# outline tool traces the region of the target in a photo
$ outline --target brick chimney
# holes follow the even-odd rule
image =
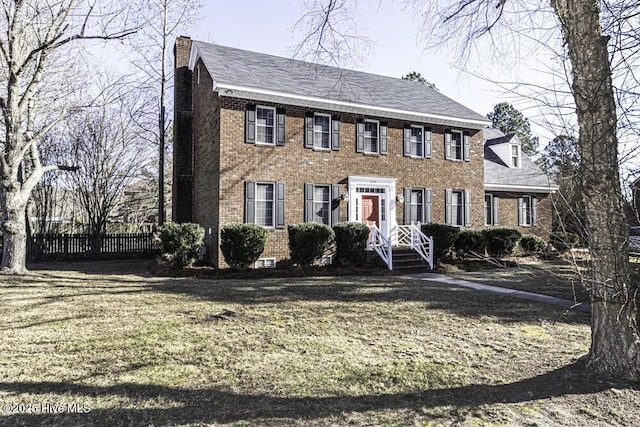
[[[193,181],[192,146],[192,71],[188,69],[192,42],[189,37],[181,36],[176,39],[174,47],[174,90],[173,163],[172,212],[173,222],[182,223],[192,221],[193,205],[192,191]]]

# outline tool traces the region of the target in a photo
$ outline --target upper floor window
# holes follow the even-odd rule
[[[470,161],[470,136],[468,132],[464,132],[457,130],[445,130],[445,158],[449,160],[459,160]]]
[[[256,109],[256,143],[274,144],[275,114],[275,108],[258,106]]]
[[[511,145],[511,167],[514,168],[519,168],[520,166],[520,147],[521,146],[513,144],[515,145]]]
[[[367,153],[378,153],[378,122],[374,121],[365,121],[364,144],[364,151]]]
[[[286,115],[284,109],[277,109],[273,107],[246,105],[245,140],[246,143],[257,144],[276,145],[281,146],[285,145],[285,121]]]
[[[329,115],[321,114],[315,114],[314,117],[313,140],[313,147],[323,149],[331,149],[331,127],[331,119]]]
[[[410,153],[409,151],[410,156],[423,157],[424,149],[424,145],[423,128],[416,126],[411,126],[411,136]]]
[[[366,120],[357,122],[356,129],[357,133],[356,152],[374,154],[381,154],[386,155],[388,150],[388,127],[386,123],[381,123],[374,120]]]

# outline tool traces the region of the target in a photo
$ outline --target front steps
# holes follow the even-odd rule
[[[420,257],[418,253],[412,249],[407,247],[393,247],[392,253],[393,267],[393,271],[400,274],[409,273],[417,273],[430,271],[428,263]],[[366,262],[368,266],[373,266],[387,268],[386,264],[374,250],[368,250]]]

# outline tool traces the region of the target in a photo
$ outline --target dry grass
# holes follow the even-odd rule
[[[0,425],[386,425],[633,425],[640,417],[640,394],[631,387],[600,382],[583,375],[578,358],[588,350],[589,335],[588,316],[552,307],[403,277],[343,277],[219,280],[150,277],[143,265],[131,262],[91,264],[44,266],[26,278],[0,278],[0,320],[4,334],[0,346],[0,404],[35,404],[28,413],[25,406],[0,414]],[[79,408],[91,409],[88,413],[69,414]],[[58,408],[60,413],[42,413]]]

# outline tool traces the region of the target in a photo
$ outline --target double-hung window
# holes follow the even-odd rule
[[[471,194],[469,190],[446,190],[445,195],[446,200],[445,221],[447,225],[460,226],[471,226]]]
[[[314,122],[313,135],[313,147],[321,149],[331,149],[331,116],[324,114],[318,114],[316,113],[313,118]]]
[[[424,157],[424,131],[423,127],[419,126],[411,126],[411,139],[409,155],[413,157]]]
[[[485,225],[490,226],[499,224],[499,197],[492,194],[486,194],[485,197]]]
[[[378,153],[378,140],[379,130],[377,121],[370,121],[366,120],[364,124],[365,128],[364,133],[364,153]]]
[[[430,223],[432,220],[432,189],[428,188],[412,188],[408,187],[404,189],[404,221],[405,225],[419,223]]]
[[[519,226],[537,226],[537,198],[530,196],[526,196],[518,198],[518,214]]]
[[[313,221],[330,226],[330,211],[331,205],[330,186],[326,185],[315,185],[313,191]]]
[[[513,144],[515,145],[511,145],[511,167],[514,168],[519,168],[520,166],[520,147],[521,146]]]
[[[445,158],[448,160],[462,160],[466,162],[470,161],[471,155],[471,141],[469,132],[465,131],[447,129],[445,132]]]
[[[276,112],[275,108],[258,106],[256,109],[256,142],[264,144],[274,144],[275,140],[275,116]]]
[[[306,183],[304,189],[305,196],[304,217],[305,222],[317,222],[328,226],[332,226],[339,222],[340,206],[339,200],[340,196],[340,185],[322,184]]]
[[[267,182],[245,181],[245,222],[260,225],[267,228],[284,228],[285,224],[285,186],[283,182]]]
[[[255,223],[269,228],[274,227],[274,214],[275,198],[274,183],[256,183],[255,214]]]
[[[454,160],[463,160],[463,136],[462,132],[458,131],[451,131],[451,158]]]

